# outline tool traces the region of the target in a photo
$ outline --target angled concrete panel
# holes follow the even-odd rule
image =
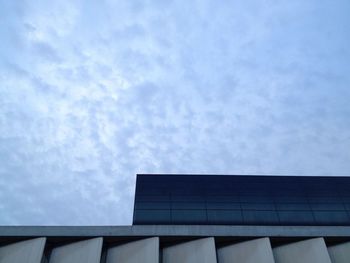
[[[316,239],[311,239],[277,247],[273,249],[273,253],[275,258],[275,263],[331,263],[331,261],[323,238],[314,238]]]
[[[349,263],[350,261],[350,242],[347,242],[345,243],[329,247],[328,246],[328,250],[332,263]]]
[[[73,243],[59,247],[55,248],[52,252],[50,258],[50,263],[100,263],[101,254],[103,239],[101,238],[95,238],[91,239]]]
[[[44,245],[45,247],[46,238],[38,238],[11,244],[6,246],[0,247],[0,263],[40,263],[43,255]]]
[[[214,239],[215,238],[211,237],[183,243],[169,247],[164,248],[162,258],[164,263],[216,263],[216,252]]]
[[[106,263],[141,263],[139,262],[148,263],[159,263],[159,240],[158,236],[153,238],[150,238],[137,241],[131,242],[108,249]]]
[[[219,263],[258,263],[256,262],[263,263],[274,263],[274,259],[272,250],[270,242],[268,238],[263,238],[226,246],[217,250],[218,260]]]

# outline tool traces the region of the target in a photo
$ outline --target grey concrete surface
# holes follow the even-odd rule
[[[199,237],[216,236],[231,236],[235,237],[239,236],[252,237],[263,236],[276,237],[321,237],[332,237],[336,236],[341,237],[350,237],[350,226],[241,226],[237,225],[233,226],[209,225],[135,225],[133,226],[0,226],[0,237],[39,237],[43,236],[50,237],[65,237],[76,236],[80,237],[121,236],[181,236],[195,236]]]
[[[103,238],[96,238],[73,243],[55,248],[53,250],[50,257],[50,263],[100,263]]]
[[[45,246],[46,238],[38,238],[11,244],[6,246],[0,247],[0,263],[40,263],[42,258],[44,247]]]
[[[210,237],[211,238],[205,238],[183,243],[168,247],[164,248],[162,252],[162,262],[165,263],[217,263],[216,256],[216,252],[214,238]]]
[[[349,263],[350,261],[350,242],[347,242],[345,243],[333,246],[328,247],[328,250],[332,263]]]
[[[262,239],[257,239],[249,241],[239,243],[227,246],[217,249],[218,262],[221,263],[258,263],[256,262],[263,263],[275,263],[269,238],[260,238]]]
[[[277,247],[273,249],[274,258],[276,263],[331,263],[327,248],[323,238],[315,238],[307,240],[293,243]]]
[[[154,237],[137,241],[131,242],[121,245],[108,249],[106,263],[141,263],[139,262],[148,263],[159,263],[159,237]]]

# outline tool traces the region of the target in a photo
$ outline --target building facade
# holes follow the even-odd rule
[[[104,226],[88,227],[0,226],[0,263],[24,262],[29,263],[113,263],[159,262],[168,263],[310,263],[350,263],[350,177],[261,176],[197,175],[138,175],[136,184],[133,225],[129,226]]]

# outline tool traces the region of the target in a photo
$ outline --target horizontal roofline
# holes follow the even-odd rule
[[[225,225],[135,225],[131,226],[0,226],[0,237],[149,237],[154,236],[167,237],[178,236],[205,237],[209,236],[222,237],[257,237],[261,236],[276,237],[317,237],[321,236],[326,237],[350,237],[350,226],[258,226],[236,225],[229,226]]]
[[[350,177],[350,175],[277,175],[265,174],[261,175],[253,174],[199,174],[193,174],[167,173],[163,173],[165,174],[159,173],[138,173],[137,176],[188,176],[205,176],[210,177],[215,176],[219,176],[246,177],[290,177],[311,178],[346,178]]]

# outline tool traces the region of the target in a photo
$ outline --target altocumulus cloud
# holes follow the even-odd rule
[[[350,2],[346,0],[244,1],[4,1],[0,3],[0,224],[98,225],[131,223],[135,173],[204,173],[350,175],[350,51]]]

